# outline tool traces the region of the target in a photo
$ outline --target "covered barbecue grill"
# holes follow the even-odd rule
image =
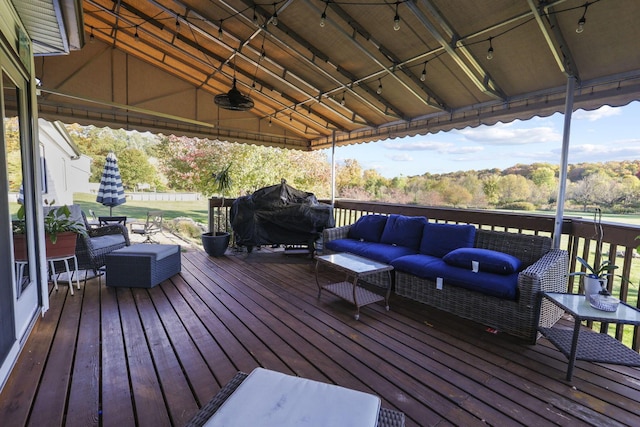
[[[280,244],[287,245],[307,245],[310,252],[313,252],[314,244],[321,234],[323,229],[334,226],[333,210],[331,205],[318,202],[314,194],[298,190],[288,185],[284,179],[280,184],[262,188],[250,195],[237,198],[231,207],[230,218],[237,245],[246,246],[249,252],[256,246]]]

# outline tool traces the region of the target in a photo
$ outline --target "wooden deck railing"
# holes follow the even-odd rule
[[[640,226],[618,223],[602,222],[603,236],[600,250],[596,251],[597,242],[594,224],[589,213],[583,217],[567,217],[563,218],[561,247],[570,253],[570,271],[580,271],[584,268],[575,260],[578,255],[593,264],[599,264],[604,259],[595,259],[598,252],[611,263],[617,265],[616,275],[610,278],[608,286],[614,296],[635,307],[640,307],[638,288],[640,281],[640,263],[635,249],[640,242],[635,238],[640,235]],[[499,211],[457,209],[346,200],[336,200],[334,206],[334,215],[337,226],[347,225],[356,221],[360,216],[373,213],[380,214],[399,214],[417,216],[424,216],[431,221],[451,223],[472,224],[479,228],[551,236],[554,228],[555,219],[554,215],[503,212]],[[640,328],[620,325],[608,332],[627,344],[636,351],[640,351]],[[581,282],[576,276],[569,276],[567,292],[578,293],[582,291]],[[215,208],[220,206],[222,199],[212,198],[209,202],[209,224],[214,224]],[[227,215],[233,200],[224,199],[224,209]],[[591,325],[587,325],[605,331],[610,325]],[[622,280],[620,276],[628,278],[629,281]]]

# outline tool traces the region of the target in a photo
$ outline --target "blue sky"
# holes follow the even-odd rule
[[[537,162],[560,164],[564,115],[558,114],[544,118],[535,118],[525,121],[517,121],[426,135],[336,148],[336,163],[348,159],[357,159],[363,169],[375,169],[385,177],[422,175],[427,172],[434,174],[461,171],[495,168],[504,169],[517,164],[529,164]],[[633,102],[626,106],[615,108],[606,106],[594,111],[579,110],[573,113],[568,163],[619,161],[640,159],[640,102]]]

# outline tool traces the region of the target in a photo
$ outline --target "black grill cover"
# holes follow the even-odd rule
[[[231,207],[230,216],[231,223],[237,244],[250,247],[271,244],[283,244],[288,245],[311,244],[320,237],[323,229],[334,226],[332,206],[328,204],[319,203],[314,194],[298,190],[288,185],[284,179],[281,184],[262,188],[250,195],[237,198]]]

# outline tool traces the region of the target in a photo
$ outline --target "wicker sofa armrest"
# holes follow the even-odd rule
[[[569,259],[567,251],[558,249],[552,249],[533,264],[528,267],[519,274],[518,281],[518,287],[521,303],[529,307],[535,307],[540,297],[540,292],[566,292],[568,280],[568,265]],[[550,306],[542,306],[540,316],[540,324],[546,327],[550,327],[559,319],[562,314],[561,310],[554,309]]]
[[[345,226],[329,228],[325,228],[323,231],[323,241],[326,242],[339,239],[347,238],[349,230],[351,227],[351,225],[347,225]]]

